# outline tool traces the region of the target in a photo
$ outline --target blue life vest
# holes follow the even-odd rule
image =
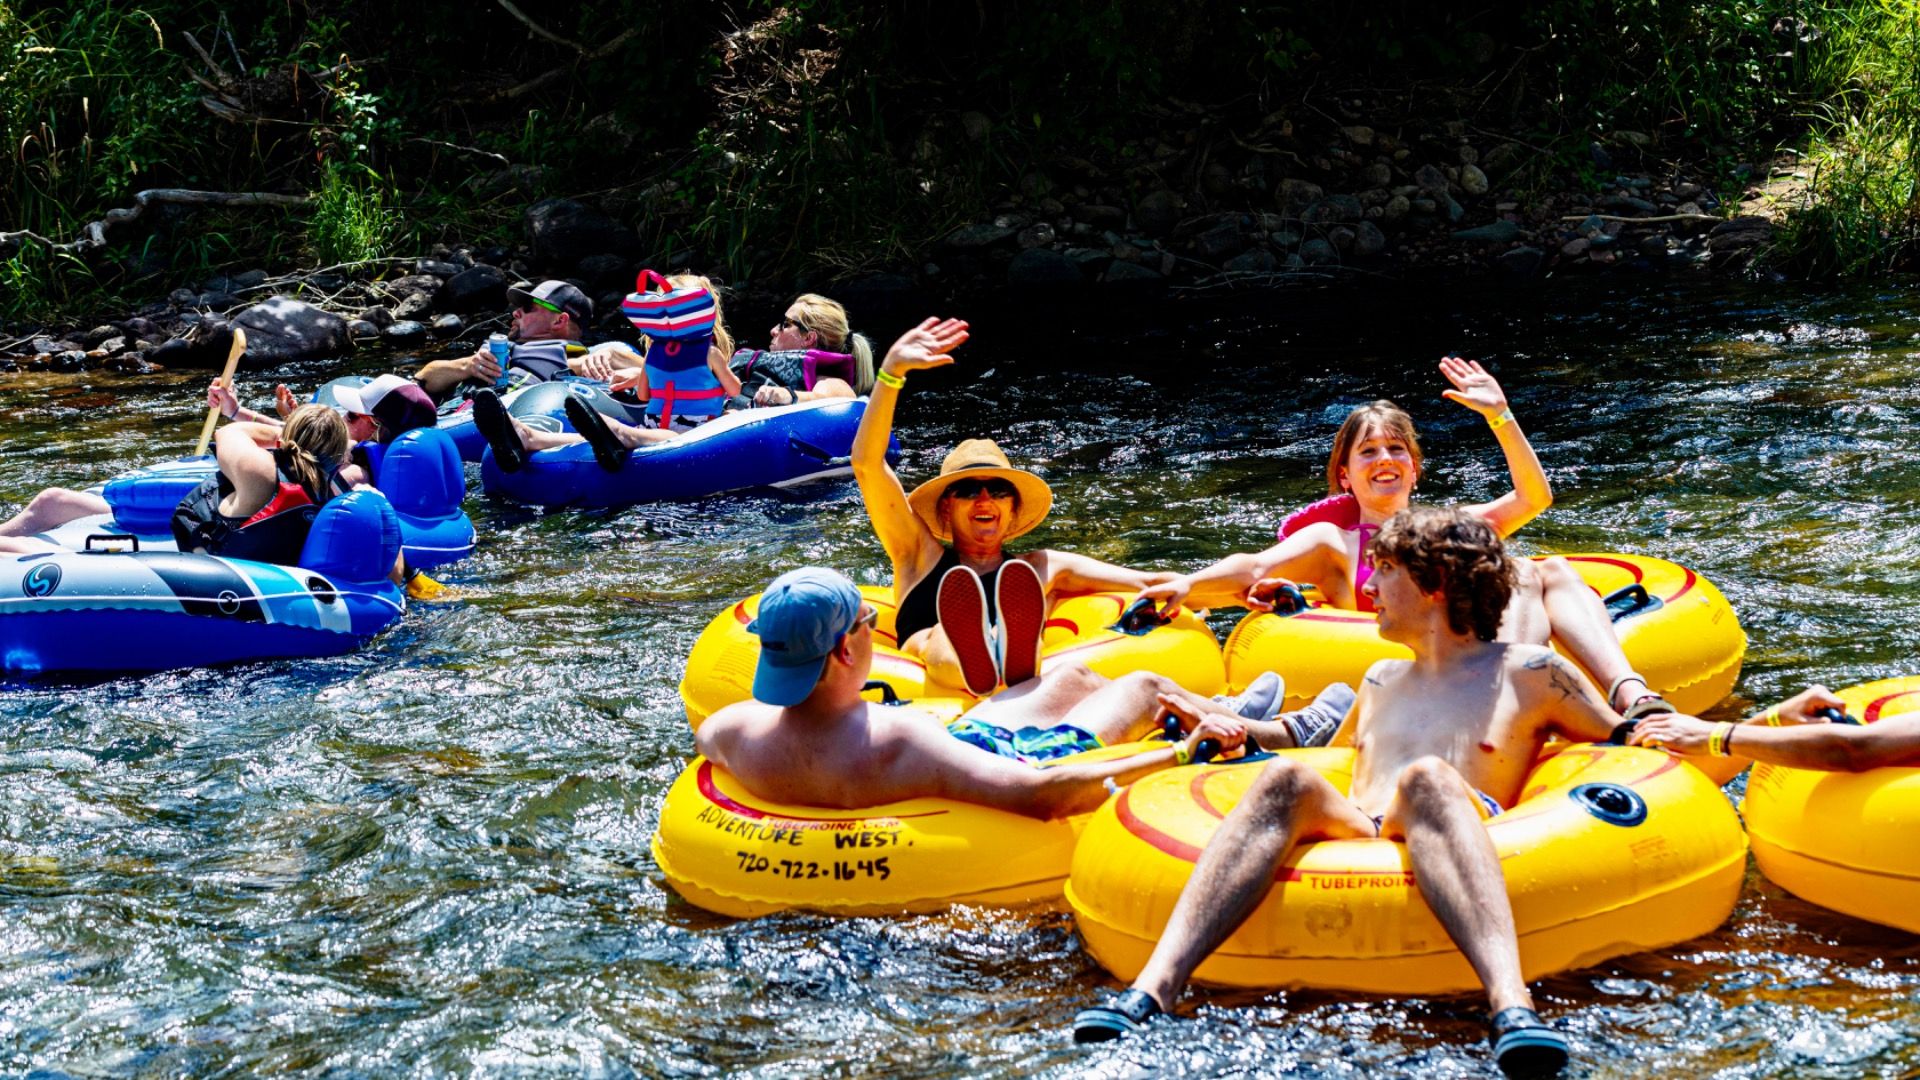
[[[719,415],[726,406],[727,396],[718,378],[708,366],[711,333],[680,340],[651,339],[644,359],[649,396],[646,415],[670,419],[675,416],[708,418]]]

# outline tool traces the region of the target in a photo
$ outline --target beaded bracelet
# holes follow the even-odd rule
[[[1514,421],[1514,415],[1509,407],[1498,414],[1488,418],[1488,423],[1491,430],[1497,430]]]
[[[904,379],[897,375],[882,370],[876,374],[876,382],[892,387],[897,390],[904,387]]]

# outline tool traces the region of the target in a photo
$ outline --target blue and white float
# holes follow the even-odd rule
[[[851,445],[868,401],[835,397],[776,408],[758,408],[726,413],[672,439],[648,444],[630,452],[624,469],[609,473],[598,464],[591,448],[586,442],[530,454],[523,468],[510,473],[501,470],[489,449],[481,464],[484,490],[545,507],[618,507],[646,502],[692,500],[735,490],[787,486],[851,474]],[[890,443],[889,458],[897,454],[897,446]]]
[[[405,432],[388,445],[368,444],[364,447],[373,466],[373,481],[396,510],[408,566],[425,571],[467,557],[475,546],[475,530],[462,505],[466,492],[464,470],[451,438],[434,428]],[[145,467],[107,481],[99,491],[111,508],[110,514],[85,517],[38,535],[42,539],[77,551],[95,537],[95,547],[113,538],[138,537],[142,551],[163,551],[175,548],[170,521],[179,500],[217,471],[215,457],[203,454]]]
[[[317,514],[297,565],[289,567],[173,551],[57,551],[0,560],[0,673],[14,679],[54,673],[137,672],[275,658],[332,656],[351,651],[392,624],[405,610],[404,592],[388,578],[400,546],[400,520],[387,499],[375,491],[355,491],[329,501]]]

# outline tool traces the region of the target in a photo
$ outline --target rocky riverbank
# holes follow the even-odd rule
[[[1300,109],[1247,122],[1174,101],[1150,120],[1158,133],[1095,157],[1057,156],[1031,165],[1010,188],[986,196],[986,212],[922,243],[911,262],[830,282],[724,282],[731,294],[776,304],[796,287],[867,299],[938,301],[1011,291],[1021,296],[1263,288],[1356,275],[1444,277],[1493,275],[1519,283],[1574,274],[1744,272],[1773,233],[1763,171],[1748,165],[1705,167],[1661,161],[1647,136],[1621,131],[1590,143],[1576,169],[1553,167],[1523,141],[1479,131],[1460,121],[1388,126],[1360,121],[1370,110],[1357,101],[1335,104],[1350,116]],[[372,341],[413,349],[495,328],[511,280],[564,276],[595,298],[601,333],[632,337],[617,308],[638,267],[702,268],[696,251],[645,251],[641,226],[571,199],[545,199],[528,206],[516,247],[438,247],[420,256],[275,276],[259,268],[195,283],[120,319],[29,334],[0,344],[0,370],[132,370],[219,365],[233,325],[247,329],[251,366],[331,357]],[[921,140],[928,173],[994,134],[986,116],[965,112]]]

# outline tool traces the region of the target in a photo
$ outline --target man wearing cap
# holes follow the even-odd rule
[[[704,722],[696,734],[697,749],[763,799],[814,806],[855,809],[919,797],[945,797],[1045,819],[1089,811],[1105,800],[1108,780],[1121,784],[1191,759],[1200,742],[1211,738],[1230,751],[1244,745],[1249,727],[1240,717],[1160,676],[1138,672],[1110,682],[1078,664],[1061,664],[1034,684],[977,705],[955,728],[974,718],[1013,732],[1016,747],[986,746],[910,707],[873,705],[859,697],[870,673],[876,613],[847,578],[831,570],[809,567],[783,574],[764,593],[750,630],[762,639],[751,701],[726,706]],[[1158,716],[1173,708],[1191,728],[1183,742],[1113,760],[1035,768],[1035,763],[1098,746],[1146,737]],[[1046,744],[1031,754],[1018,747]]]
[[[895,627],[903,650],[926,661],[931,679],[981,695],[1025,681],[1037,672],[1040,639],[1051,596],[1059,592],[1134,591],[1176,575],[1135,570],[1076,554],[1047,549],[1009,555],[1004,544],[1036,527],[1049,511],[1053,497],[1045,481],[1031,472],[1014,468],[992,439],[962,441],[944,460],[938,476],[908,493],[885,459],[895,409],[907,372],[953,363],[949,352],[968,338],[965,321],[929,319],[897,340],[887,353],[852,446],[852,467],[873,526],[893,565],[898,614]]]
[[[525,372],[529,381],[548,381],[569,374],[608,380],[618,371],[639,366],[642,359],[622,342],[609,342],[587,351],[579,343],[585,328],[593,321],[593,303],[580,289],[562,280],[547,280],[533,286],[523,282],[510,287],[507,293],[515,305],[508,337],[513,342],[507,367]],[[492,386],[502,374],[496,358],[484,346],[469,356],[430,362],[415,373],[414,379],[436,403],[448,399],[466,381]]]

